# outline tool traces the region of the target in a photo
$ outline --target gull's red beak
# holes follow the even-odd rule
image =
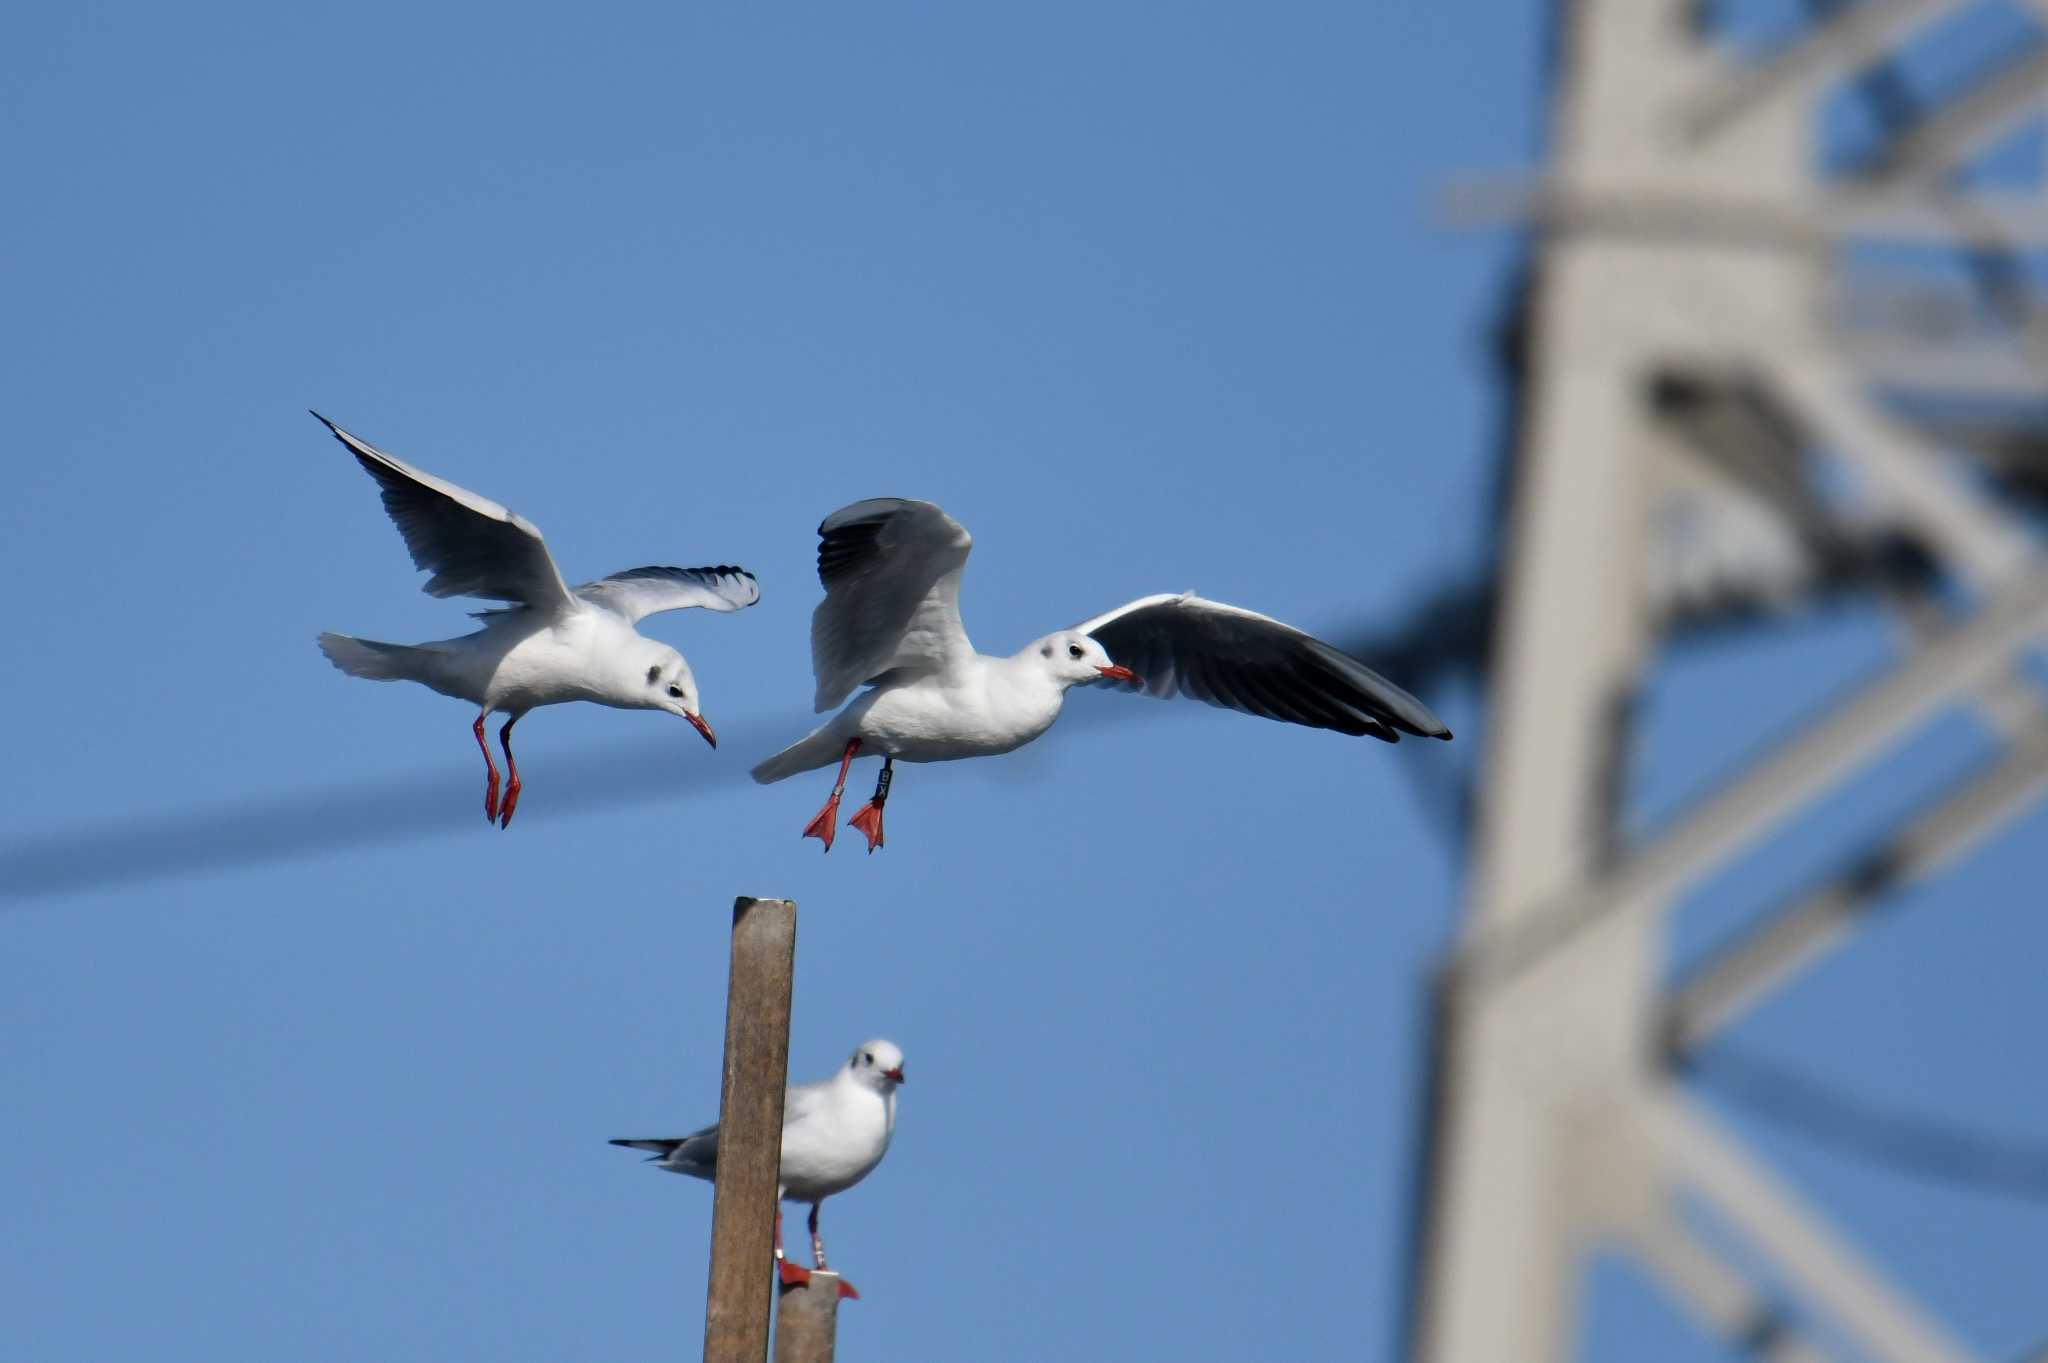
[[[700,715],[686,712],[685,717],[698,731],[712,748],[717,748],[717,739],[712,729]]]
[[[899,1066],[894,1068],[884,1071],[885,1077],[900,1085],[907,1082],[902,1067]]]
[[[1134,684],[1143,685],[1142,680],[1128,668],[1120,666],[1106,666],[1098,669],[1104,678]]]

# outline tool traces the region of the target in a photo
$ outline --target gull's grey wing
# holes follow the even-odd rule
[[[648,1139],[613,1138],[610,1144],[650,1152],[654,1160],[667,1169],[705,1179],[715,1179],[719,1129],[715,1123],[684,1137]],[[785,1096],[784,1130],[817,1115],[825,1106],[824,1097],[830,1081],[788,1086]]]
[[[1178,694],[1262,717],[1395,742],[1400,732],[1449,740],[1451,733],[1423,703],[1346,654],[1304,632],[1260,614],[1186,593],[1156,595],[1137,600],[1074,627],[1099,642],[1115,663],[1136,672],[1143,684],[1103,683],[1162,697]]]
[[[650,566],[628,569],[576,587],[573,595],[595,606],[611,611],[635,623],[651,614],[678,609],[701,607],[727,613],[751,606],[761,594],[754,574],[733,565],[696,567]]]
[[[858,686],[894,669],[944,672],[965,662],[973,653],[958,612],[959,579],[973,542],[965,529],[932,503],[883,497],[854,503],[830,515],[819,526],[818,571],[827,595],[813,613],[811,635],[817,712],[838,705]]]
[[[610,1143],[618,1146],[651,1152],[652,1161],[661,1164],[663,1168],[709,1180],[715,1177],[718,1137],[718,1128],[715,1124],[680,1138],[613,1138]]]
[[[573,609],[575,604],[536,527],[500,504],[415,468],[371,446],[314,412],[380,485],[385,508],[401,534],[417,568],[433,572],[422,589],[434,597],[469,596],[511,602],[548,612]]]

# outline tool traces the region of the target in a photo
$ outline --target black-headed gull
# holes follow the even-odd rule
[[[469,635],[415,645],[398,645],[331,633],[319,635],[320,649],[337,668],[352,676],[377,680],[410,680],[481,707],[472,728],[487,765],[486,818],[507,827],[523,789],[508,739],[514,725],[533,707],[582,700],[620,708],[662,710],[685,718],[715,748],[716,736],[701,714],[695,677],[678,650],[640,635],[634,625],[649,614],[695,606],[727,613],[754,604],[760,593],[752,573],[733,566],[632,568],[572,589],[566,585],[535,525],[505,507],[382,453],[314,412],[382,487],[382,500],[419,569],[433,573],[422,589],[433,597],[470,596],[512,604],[474,614],[486,624]],[[485,736],[485,720],[495,711],[508,715],[499,736],[507,763],[507,782],[500,805],[499,776]]]
[[[893,1133],[898,1087],[905,1082],[902,1051],[888,1040],[864,1041],[836,1073],[824,1081],[790,1086],[786,1092],[780,1162],[778,1198],[810,1205],[809,1223],[815,1269],[828,1270],[819,1224],[821,1202],[858,1184],[884,1157]],[[612,1139],[614,1145],[652,1152],[651,1161],[668,1171],[715,1182],[719,1127],[713,1125],[677,1139]],[[807,1280],[810,1273],[785,1259],[778,1209],[773,1250],[782,1282],[793,1284]],[[841,1281],[842,1296],[857,1297],[850,1284]]]
[[[1269,617],[1187,593],[1148,596],[1034,641],[1009,658],[976,653],[961,623],[958,601],[961,575],[973,542],[963,527],[932,503],[891,498],[860,501],[831,514],[819,527],[818,572],[827,595],[812,615],[811,640],[817,711],[829,710],[864,683],[870,688],[805,738],[753,768],[753,779],[764,784],[839,762],[838,778],[828,802],[803,832],[831,846],[849,764],[864,749],[883,756],[875,796],[848,821],[865,834],[870,852],[883,844],[882,815],[895,761],[929,762],[1006,753],[1036,738],[1056,720],[1069,687],[1106,681],[1162,698],[1176,693],[1247,713],[1394,743],[1402,732],[1447,740],[1452,734],[1423,703],[1330,645]]]

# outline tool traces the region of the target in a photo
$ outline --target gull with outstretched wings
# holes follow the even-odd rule
[[[495,502],[411,466],[367,444],[314,412],[382,488],[382,501],[419,569],[432,573],[422,589],[435,597],[470,596],[507,604],[478,613],[484,627],[461,637],[403,646],[326,632],[318,637],[323,654],[341,671],[363,679],[412,681],[480,707],[472,729],[487,764],[486,819],[508,827],[523,788],[508,738],[521,716],[540,706],[582,700],[620,708],[662,710],[684,718],[715,748],[715,733],[701,715],[696,679],[676,649],[638,634],[636,622],[654,613],[695,606],[728,613],[754,604],[760,593],[753,575],[738,567],[638,567],[572,588],[565,584],[535,524]],[[495,711],[507,715],[499,733],[509,776],[500,800],[499,776],[485,733],[485,721]]]
[[[831,847],[849,764],[862,751],[883,757],[875,796],[848,821],[866,836],[870,853],[883,844],[882,812],[896,760],[930,762],[1006,753],[1040,736],[1056,719],[1071,686],[1099,682],[1162,698],[1177,694],[1253,715],[1395,743],[1402,733],[1449,740],[1451,733],[1425,705],[1360,662],[1298,629],[1252,611],[1186,593],[1147,596],[1035,641],[1007,658],[975,652],[958,611],[960,579],[973,541],[963,527],[931,502],[873,498],[843,508],[821,523],[817,568],[827,596],[813,614],[811,640],[817,712],[839,706],[860,686],[868,688],[810,735],[753,768],[755,781],[767,784],[839,761],[838,779],[826,804],[803,832]]]

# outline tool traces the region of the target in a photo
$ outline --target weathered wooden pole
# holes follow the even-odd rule
[[[836,1314],[841,1295],[841,1279],[836,1273],[814,1271],[806,1284],[781,1287],[776,1313],[774,1343],[774,1363],[833,1363],[835,1348]]]
[[[766,1363],[773,1278],[772,1254],[786,1079],[796,920],[794,901],[738,898],[734,909],[704,1354],[705,1363]]]

